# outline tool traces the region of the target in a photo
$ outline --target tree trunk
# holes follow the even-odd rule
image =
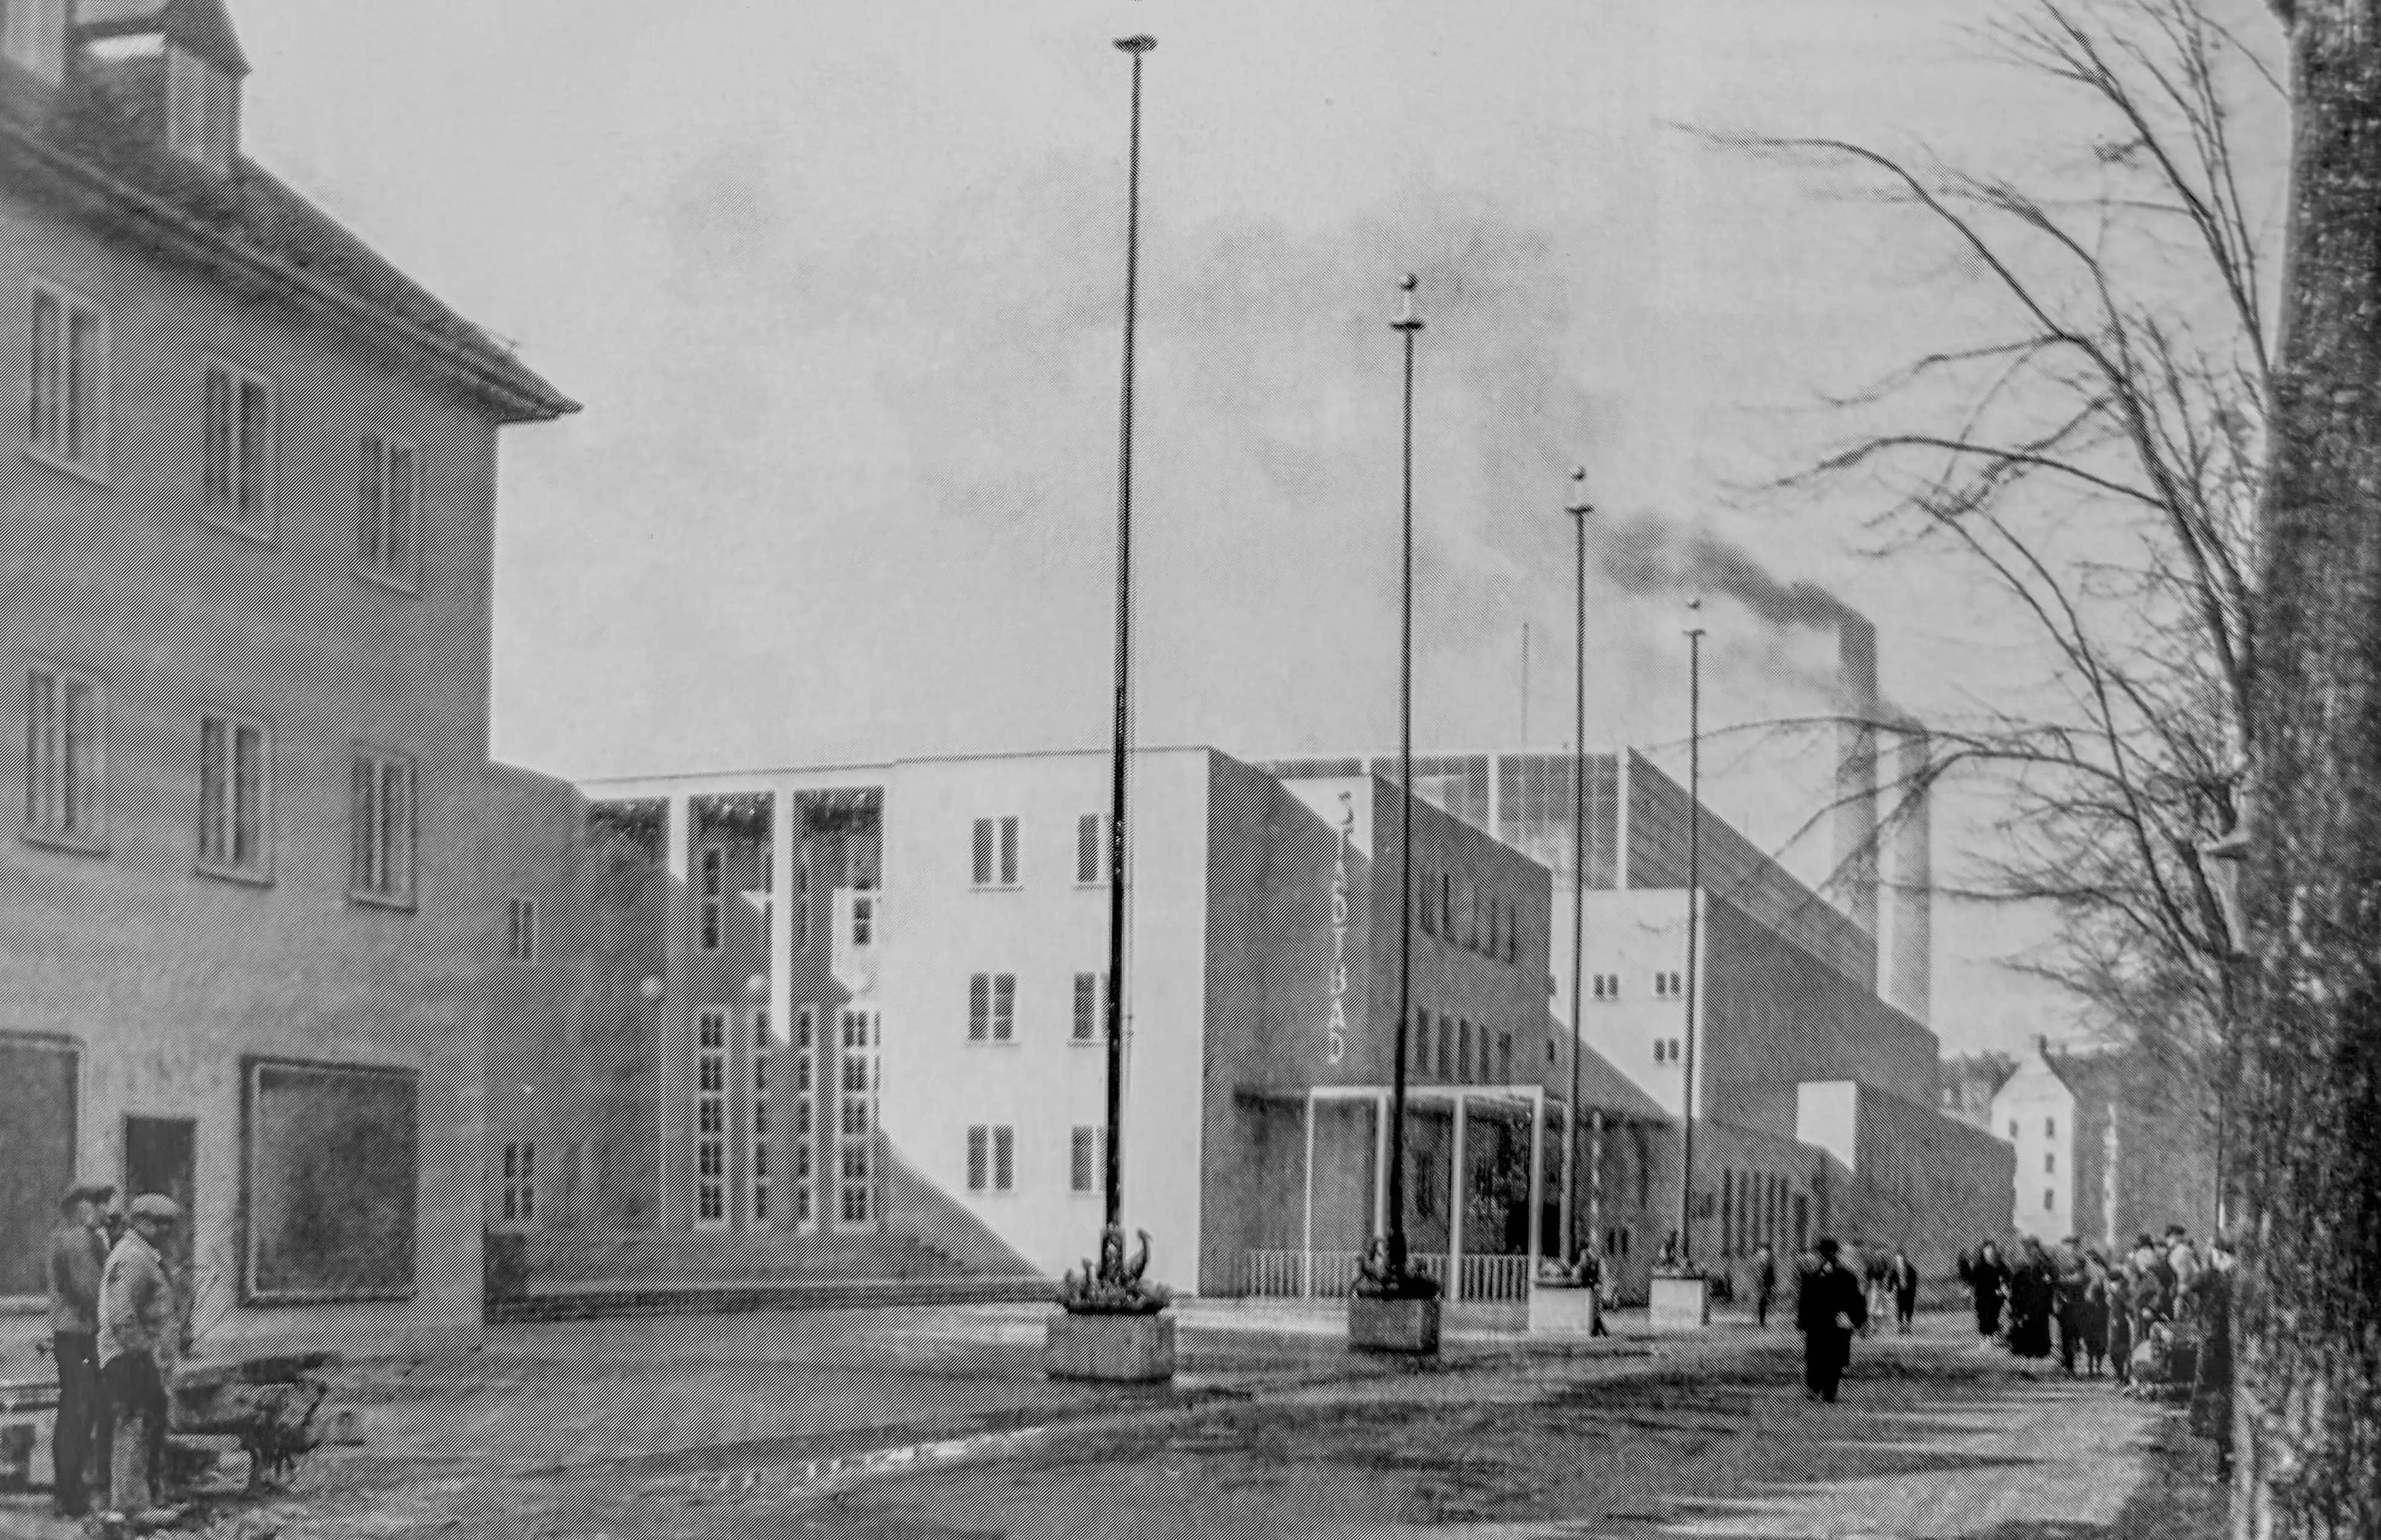
[[[2228,1132],[2243,1214],[2261,1241],[2245,1283],[2237,1338],[2241,1468],[2233,1503],[2236,1536],[2340,1537],[2381,1534],[2381,6],[2373,0],[2274,0],[2290,32],[2295,120],[2281,348],[2274,381],[2252,723],[2256,795],[2249,886],[2258,954]]]

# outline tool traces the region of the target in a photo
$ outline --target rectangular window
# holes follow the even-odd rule
[[[1510,1033],[1500,1033],[1497,1040],[1497,1079],[1499,1083],[1510,1084],[1512,1081],[1512,1039]]]
[[[993,1185],[995,1191],[1005,1192],[1014,1190],[1014,1128],[1009,1126],[997,1126],[993,1129]]]
[[[507,957],[510,961],[533,964],[537,959],[538,929],[537,906],[533,899],[516,898],[507,900]]]
[[[211,518],[264,536],[272,534],[270,493],[273,460],[274,393],[269,383],[227,364],[210,362],[204,373],[201,500]]]
[[[1417,916],[1420,930],[1426,935],[1436,935],[1435,890],[1431,874],[1426,870],[1421,873],[1418,889],[1420,896]]]
[[[1504,948],[1503,952],[1504,959],[1508,963],[1518,962],[1518,906],[1508,901],[1505,908]]]
[[[860,894],[855,896],[852,907],[851,945],[856,947],[873,946],[878,900],[874,895]]]
[[[201,721],[201,758],[198,861],[202,872],[254,877],[266,874],[265,830],[269,739],[263,725],[225,715],[202,715]]]
[[[1096,813],[1080,815],[1078,823],[1077,881],[1078,885],[1093,885],[1101,880],[1103,866],[1102,855],[1104,843],[1104,817]]]
[[[2055,1190],[2045,1189],[2044,1195],[2044,1210],[2050,1210],[2055,1208]]]
[[[1438,892],[1438,918],[1440,934],[1451,942],[1455,938],[1454,917],[1454,886],[1451,874],[1443,873],[1439,874]]]
[[[2009,1137],[2013,1141],[2020,1137],[2020,1126],[2017,1120],[2012,1119],[2009,1124]]]
[[[1432,1020],[1427,1010],[1419,1008],[1415,1011],[1413,1062],[1419,1074],[1429,1075],[1432,1064]]]
[[[1018,886],[1020,866],[1018,847],[1019,819],[1014,816],[975,819],[973,826],[973,885],[979,887]]]
[[[358,561],[360,569],[376,578],[410,588],[419,577],[419,455],[413,446],[370,433],[361,435],[359,468]]]
[[[873,1145],[881,1045],[881,1019],[873,1009],[845,1008],[840,1014],[838,1120],[838,1222],[848,1226],[863,1226],[875,1222]]]
[[[989,1126],[974,1125],[967,1130],[967,1187],[971,1192],[986,1191],[989,1179]]]
[[[2057,1125],[2055,1118],[2047,1118],[2045,1124],[2045,1135],[2046,1139],[2057,1139]]]
[[[2045,1155],[2045,1164],[2044,1168],[2046,1175],[2056,1173],[2056,1154],[2046,1152]]]
[[[246,1303],[409,1299],[415,1290],[416,1197],[421,1182],[417,1075],[410,1070],[250,1059],[243,1066],[240,1293]]]
[[[1100,1127],[1077,1125],[1072,1129],[1070,1143],[1070,1191],[1077,1193],[1105,1192],[1105,1130]]]
[[[796,1007],[791,1047],[794,1055],[792,1092],[794,1099],[791,1136],[794,1142],[791,1155],[791,1222],[800,1229],[815,1225],[815,1200],[813,1183],[813,1106],[815,1094],[816,1006],[806,1004]]]
[[[721,951],[724,944],[725,905],[725,849],[716,844],[702,846],[698,856],[698,946],[701,950],[710,952]]]
[[[1074,975],[1074,990],[1071,1040],[1078,1043],[1086,1043],[1101,1040],[1104,1035],[1101,1029],[1105,1011],[1105,973],[1080,972]]]
[[[749,1123],[751,1170],[748,1187],[751,1226],[761,1229],[774,1224],[770,1075],[775,1044],[771,1014],[766,1007],[749,1010],[747,1042],[751,1044]]]
[[[409,907],[414,900],[415,765],[410,758],[367,750],[357,750],[351,767],[351,847],[350,898]]]
[[[1437,1022],[1436,1066],[1436,1076],[1442,1082],[1453,1080],[1454,1065],[1455,1034],[1451,1020],[1442,1016]]]
[[[535,1146],[533,1143],[508,1143],[504,1147],[502,1158],[502,1179],[500,1190],[500,1216],[505,1223],[526,1225],[534,1224],[536,1219],[536,1184]]]
[[[722,1006],[699,1009],[696,1021],[696,1223],[706,1225],[725,1224],[727,1218],[727,1096],[729,1011]]]
[[[47,1289],[48,1237],[56,1221],[55,1200],[77,1171],[79,1051],[63,1039],[16,1035],[0,1030],[0,1169],[8,1175],[0,1184],[0,1298],[38,1297]]]
[[[92,846],[100,841],[101,766],[100,694],[94,681],[55,669],[35,668],[29,673],[26,760],[25,828],[36,836]]]
[[[32,291],[29,440],[33,450],[55,461],[97,474],[104,465],[102,409],[104,397],[105,328],[100,311],[87,302],[44,286]]]
[[[792,945],[796,950],[807,949],[811,941],[811,898],[812,877],[809,850],[806,847],[801,852],[795,873],[795,884]]]
[[[971,1041],[1011,1042],[1014,1031],[1015,997],[1015,975],[977,973],[971,976],[969,1037]]]
[[[1461,1082],[1469,1082],[1472,1077],[1472,1054],[1471,1025],[1468,1021],[1459,1020],[1458,1031],[1457,1080]]]

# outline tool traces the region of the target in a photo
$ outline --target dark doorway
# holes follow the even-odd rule
[[[120,1201],[127,1204],[136,1196],[158,1192],[171,1199],[182,1211],[182,1221],[175,1227],[165,1259],[173,1279],[187,1345],[195,1304],[195,1119],[128,1117],[124,1120],[124,1169]]]

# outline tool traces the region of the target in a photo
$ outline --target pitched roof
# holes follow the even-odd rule
[[[16,189],[52,200],[94,225],[129,236],[157,256],[207,267],[255,298],[278,299],[332,317],[350,332],[392,348],[483,398],[505,422],[546,420],[578,409],[576,404],[519,361],[512,350],[438,300],[310,202],[253,162],[239,157],[229,177],[219,178],[139,134],[71,66],[66,85],[56,89],[0,60],[0,172]],[[135,11],[221,11],[215,0],[84,0],[84,10]]]
[[[222,0],[74,0],[74,32],[79,39],[161,33],[200,57],[240,77],[250,70]]]

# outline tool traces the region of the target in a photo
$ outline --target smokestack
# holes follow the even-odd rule
[[[1873,625],[1846,609],[1838,617],[1838,756],[1835,792],[1833,884],[1838,901],[1861,932],[1874,939],[1878,931],[1877,796],[1876,680],[1875,638]]]
[[[1923,727],[1912,720],[1900,724],[1893,780],[1896,786],[1892,853],[1889,948],[1886,954],[1884,993],[1887,1002],[1924,1026],[1931,1023],[1931,791],[1927,783],[1930,744]]]

